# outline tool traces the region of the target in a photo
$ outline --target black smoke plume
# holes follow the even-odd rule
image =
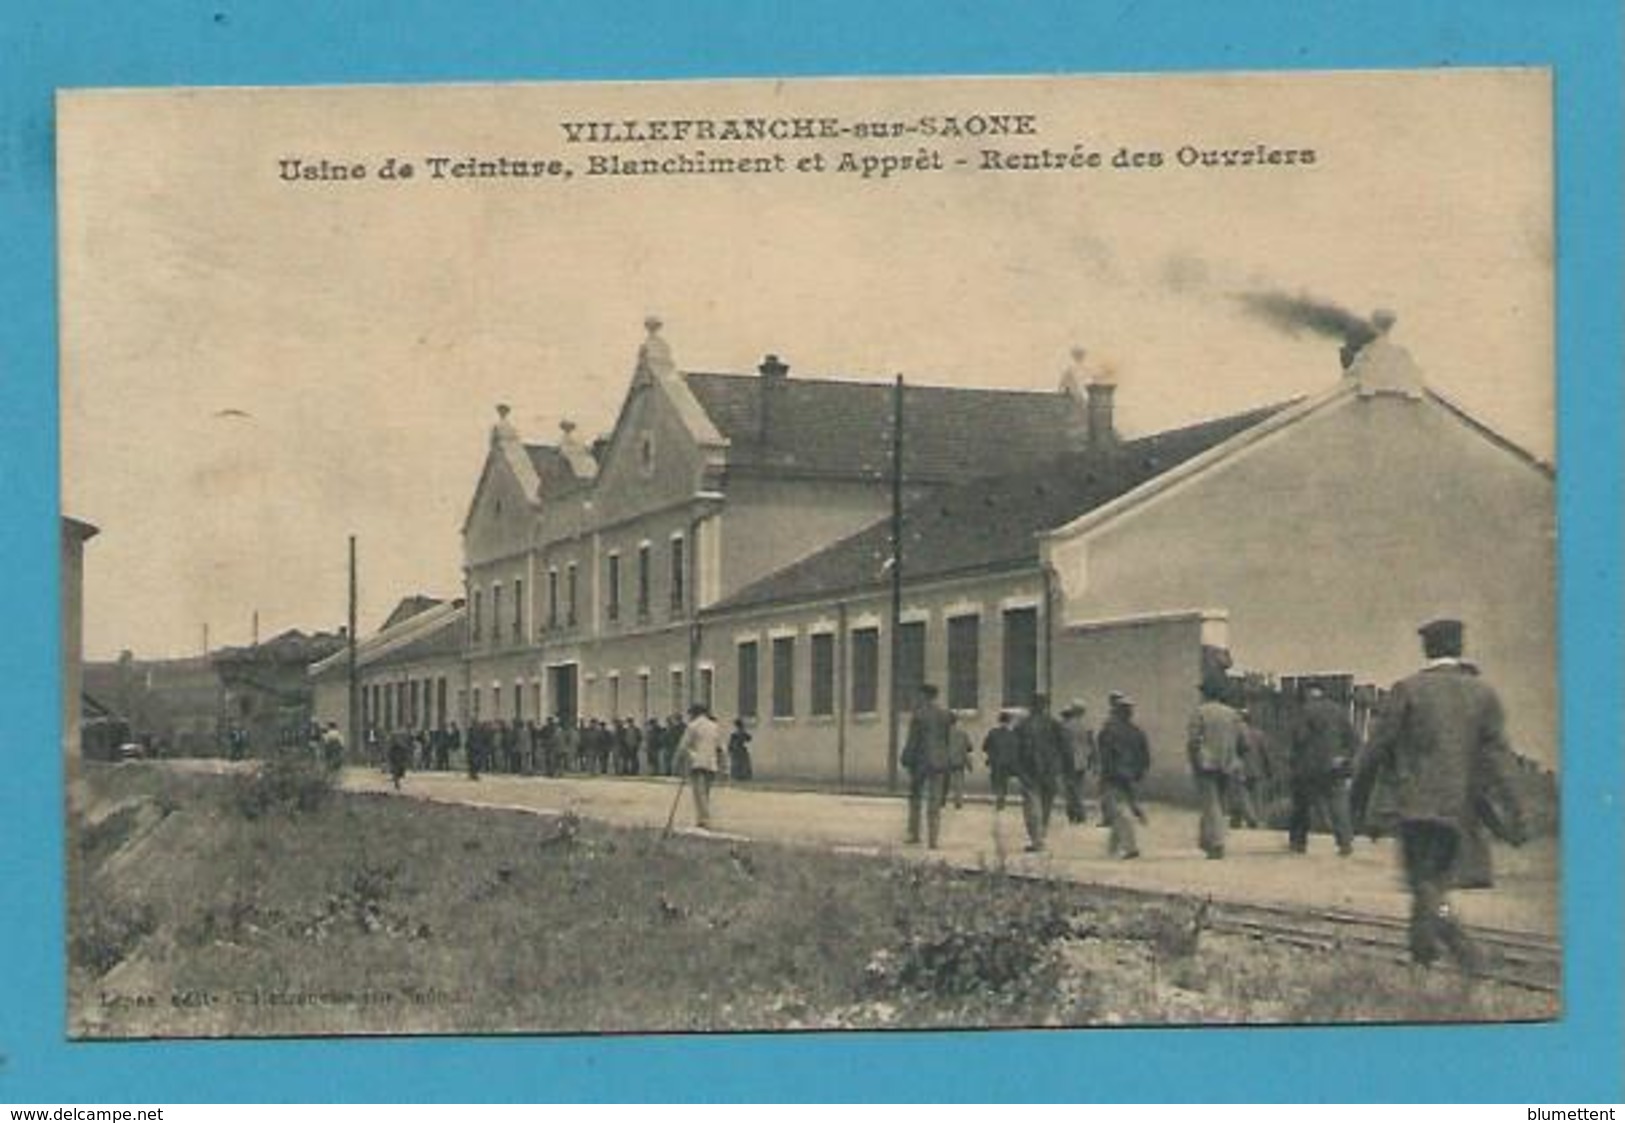
[[[1340,306],[1303,295],[1295,296],[1280,292],[1247,292],[1234,295],[1246,313],[1293,337],[1305,331],[1342,341],[1341,357],[1344,368],[1350,366],[1360,349],[1377,337],[1379,330],[1368,320]]]

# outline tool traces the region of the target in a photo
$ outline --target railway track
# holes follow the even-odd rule
[[[1210,930],[1311,949],[1352,952],[1395,962],[1410,962],[1408,923],[1400,919],[1350,912],[1346,910],[1213,902],[1205,925]],[[1523,989],[1555,995],[1561,991],[1561,948],[1554,940],[1525,933],[1468,924],[1466,930],[1484,957],[1479,977]]]
[[[1333,908],[1248,903],[1206,898],[1186,893],[1133,887],[1078,884],[1091,894],[1145,903],[1151,901],[1189,908],[1194,924],[1200,911],[1203,930],[1312,950],[1358,954],[1383,961],[1404,964],[1410,962],[1408,921],[1402,919]],[[1534,934],[1467,923],[1466,930],[1484,959],[1476,977],[1555,997],[1561,993],[1562,955],[1558,941]],[[1008,872],[1004,875],[1031,881],[1052,881],[1043,875]],[[1446,960],[1440,960],[1445,969],[1455,969]]]

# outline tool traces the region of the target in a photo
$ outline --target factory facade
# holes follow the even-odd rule
[[[448,706],[459,720],[670,716],[696,700],[751,727],[759,776],[873,786],[893,776],[892,699],[929,680],[978,740],[1002,709],[1025,707],[1034,691],[1085,702],[1098,725],[1110,690],[1133,694],[1154,748],[1153,786],[1173,790],[1184,776],[1184,729],[1207,653],[1223,649],[1235,669],[1275,676],[1334,674],[1385,684],[1417,666],[1416,622],[1445,613],[1467,621],[1470,652],[1506,699],[1513,744],[1546,767],[1556,766],[1554,473],[1427,386],[1408,353],[1385,335],[1368,344],[1319,395],[1133,439],[1116,432],[1111,381],[1075,366],[1052,393],[955,389],[885,383],[796,376],[772,354],[753,375],[682,372],[652,320],[613,432],[589,447],[566,424],[554,445],[526,443],[501,410],[464,526],[464,643],[455,670],[445,649]],[[901,609],[891,632],[893,430],[902,434]]]

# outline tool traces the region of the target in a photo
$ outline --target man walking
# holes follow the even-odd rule
[[[1356,747],[1353,727],[1344,708],[1326,697],[1321,685],[1308,685],[1304,703],[1293,734],[1291,761],[1291,817],[1289,821],[1289,847],[1294,853],[1305,854],[1315,810],[1320,809],[1332,827],[1339,854],[1345,857],[1352,853],[1352,831],[1348,782]]]
[[[1435,962],[1443,947],[1469,972],[1479,967],[1478,953],[1458,921],[1447,897],[1464,826],[1479,815],[1514,845],[1523,841],[1522,819],[1500,764],[1508,752],[1501,704],[1494,690],[1463,660],[1464,628],[1459,621],[1441,618],[1419,628],[1427,664],[1422,670],[1397,683],[1382,705],[1371,747],[1372,757],[1390,782],[1397,806],[1402,860],[1412,896],[1410,939],[1412,959],[1423,966]]]
[[[695,703],[688,709],[689,721],[683,732],[674,756],[679,774],[686,774],[689,778],[698,828],[709,829],[711,820],[710,807],[710,794],[722,748],[721,729],[702,704]]]
[[[970,735],[959,722],[958,716],[950,712],[948,779],[948,791],[956,810],[963,809],[967,773],[971,767],[973,747]]]
[[[1096,750],[1093,731],[1085,725],[1086,705],[1082,700],[1074,700],[1062,712],[1063,754],[1062,765],[1067,819],[1070,823],[1079,824],[1086,822],[1085,787],[1088,776],[1096,766]]]
[[[1049,712],[1047,694],[1034,693],[1028,716],[1017,727],[1018,751],[1018,772],[1023,788],[1023,814],[1029,840],[1026,850],[1034,853],[1044,851],[1051,816],[1062,770],[1065,741],[1061,724]]]
[[[1252,722],[1248,709],[1242,708],[1237,711],[1242,722],[1241,737],[1230,783],[1229,825],[1232,829],[1244,826],[1255,830],[1267,815],[1264,799],[1266,785],[1272,773],[1266,735]]]
[[[1226,791],[1241,735],[1241,721],[1235,710],[1222,700],[1223,687],[1209,679],[1199,686],[1203,698],[1192,715],[1188,725],[1187,749],[1200,803],[1199,845],[1209,859],[1223,859],[1225,852],[1227,823],[1226,810]]]
[[[995,801],[995,811],[1003,810],[1006,804],[1010,779],[1016,774],[1019,745],[1016,733],[1012,725],[1013,717],[1009,710],[999,712],[996,725],[984,737],[983,750],[989,771],[991,788]]]
[[[1143,779],[1149,768],[1150,752],[1147,736],[1133,721],[1133,700],[1125,694],[1113,691],[1109,699],[1110,713],[1098,736],[1099,766],[1101,781],[1102,816],[1110,828],[1108,852],[1125,860],[1139,857],[1135,820],[1145,821],[1137,802],[1134,786]]]
[[[913,713],[901,762],[910,775],[907,844],[920,843],[921,810],[924,803],[928,847],[933,850],[939,847],[942,809],[945,801],[950,761],[949,737],[952,715],[938,703],[939,689],[931,683],[920,686],[918,703]]]

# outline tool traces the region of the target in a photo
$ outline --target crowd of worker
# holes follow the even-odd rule
[[[1305,853],[1316,818],[1328,823],[1339,855],[1352,852],[1356,823],[1383,815],[1397,836],[1412,897],[1412,952],[1418,962],[1432,962],[1445,949],[1470,966],[1475,954],[1446,896],[1457,885],[1463,848],[1484,829],[1516,845],[1524,840],[1520,813],[1502,766],[1510,756],[1499,699],[1463,654],[1462,623],[1439,619],[1420,628],[1426,665],[1388,692],[1369,738],[1358,738],[1346,709],[1314,684],[1306,686],[1283,745],[1273,746],[1244,708],[1231,704],[1228,678],[1204,674],[1183,748],[1199,806],[1196,843],[1209,860],[1225,859],[1228,831],[1265,823],[1264,795],[1277,781],[1277,755],[1283,748],[1291,802],[1286,842],[1292,852]],[[727,737],[707,707],[696,704],[686,714],[643,723],[628,719],[530,722],[480,721],[466,728],[365,733],[366,759],[388,770],[397,786],[411,767],[428,771],[557,776],[568,774],[678,776],[691,791],[697,825],[711,826],[710,790],[715,777],[751,778],[750,734],[740,719]],[[1137,826],[1147,821],[1137,790],[1151,768],[1153,748],[1135,718],[1135,700],[1114,690],[1104,723],[1093,728],[1081,700],[1053,715],[1047,695],[1035,693],[1025,713],[1002,712],[981,744],[997,814],[1017,787],[1030,853],[1044,852],[1057,804],[1072,824],[1087,823],[1092,792],[1109,854],[1128,861],[1141,855]],[[909,775],[907,843],[939,847],[945,808],[962,806],[975,746],[955,714],[941,704],[934,684],[920,687],[899,762]],[[343,740],[331,724],[312,744],[331,764],[344,759]]]
[[[1504,768],[1511,755],[1498,696],[1464,655],[1464,628],[1457,620],[1434,620],[1419,628],[1426,662],[1421,670],[1395,684],[1383,702],[1370,738],[1361,743],[1346,710],[1309,684],[1288,735],[1291,803],[1286,845],[1295,853],[1305,853],[1316,816],[1329,823],[1339,855],[1352,853],[1355,820],[1386,818],[1396,834],[1412,898],[1411,947],[1415,961],[1431,964],[1445,950],[1470,969],[1478,955],[1456,917],[1447,892],[1458,885],[1464,845],[1483,828],[1515,846],[1525,840],[1521,814]],[[1110,829],[1107,852],[1127,860],[1140,856],[1135,824],[1146,821],[1135,794],[1151,765],[1152,746],[1134,719],[1134,700],[1121,692],[1111,693],[1109,716],[1097,732],[1088,727],[1084,703],[1074,702],[1056,718],[1045,695],[1037,693],[1019,722],[1006,712],[983,741],[997,808],[1003,808],[1011,779],[1019,784],[1029,852],[1045,851],[1053,810],[1060,800],[1071,823],[1085,822],[1085,793],[1091,782],[1098,788],[1101,822]],[[1267,738],[1228,697],[1232,686],[1222,674],[1210,674],[1197,685],[1202,698],[1189,717],[1184,751],[1200,809],[1196,842],[1208,860],[1224,860],[1229,829],[1259,823],[1258,791],[1273,769]],[[914,711],[902,760],[910,775],[907,843],[928,845],[938,847],[944,810],[969,765],[970,741],[931,685],[925,685]]]

